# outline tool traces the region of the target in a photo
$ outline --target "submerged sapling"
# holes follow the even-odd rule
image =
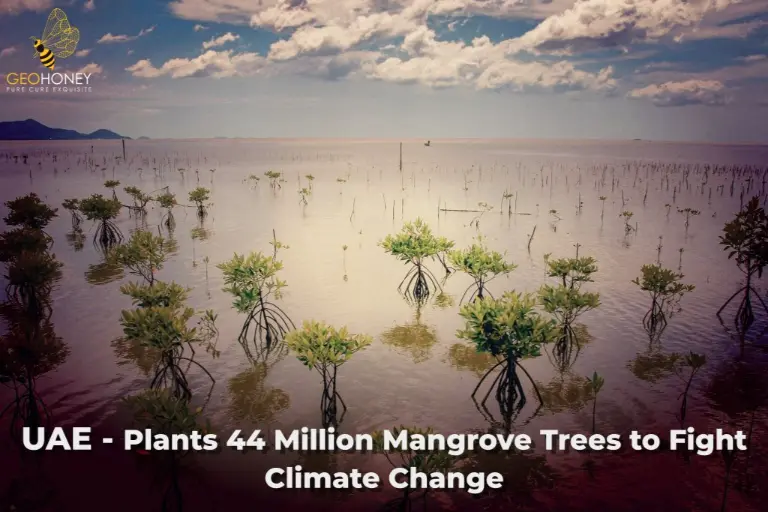
[[[686,285],[680,281],[684,276],[671,270],[663,268],[659,265],[646,264],[641,268],[641,276],[631,281],[642,290],[648,292],[652,300],[651,307],[643,319],[643,324],[649,334],[661,334],[667,324],[667,314],[679,309],[679,303],[683,296],[695,289],[694,285]]]
[[[195,204],[198,218],[202,220],[207,214],[207,207],[209,206],[208,202],[210,197],[210,191],[206,188],[202,187],[198,187],[189,192],[189,201]]]
[[[487,283],[500,275],[507,275],[517,267],[513,263],[507,263],[504,259],[504,255],[498,252],[489,250],[484,243],[483,237],[479,236],[476,242],[466,249],[453,250],[448,253],[448,259],[454,268],[467,274],[475,281],[465,292],[459,303],[463,303],[464,299],[469,291],[474,290],[467,300],[471,302],[477,298],[482,299],[485,293],[490,294],[486,290]]]

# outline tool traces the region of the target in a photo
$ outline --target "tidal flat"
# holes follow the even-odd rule
[[[482,453],[460,460],[462,471],[502,472],[505,486],[473,497],[461,492],[430,492],[429,509],[505,508],[532,510],[625,510],[614,504],[633,502],[650,510],[758,510],[767,497],[763,475],[768,472],[768,376],[766,291],[762,278],[752,280],[754,321],[744,330],[737,321],[745,276],[720,242],[724,226],[756,196],[762,208],[767,200],[768,147],[653,142],[453,140],[422,142],[377,140],[231,140],[127,140],[125,158],[119,141],[0,143],[0,196],[3,218],[8,214],[7,201],[32,193],[59,213],[45,229],[62,272],[50,294],[50,328],[59,342],[54,355],[38,368],[36,391],[56,426],[89,426],[112,433],[134,426],[122,399],[145,391],[153,382],[157,360],[150,349],[126,339],[120,312],[134,307],[120,286],[145,279],[110,260],[99,245],[100,224],[83,218],[76,230],[63,202],[99,194],[123,204],[105,235],[119,246],[140,229],[172,241],[166,261],[147,278],[189,288],[187,304],[197,312],[209,310],[216,315],[215,349],[197,349],[184,376],[191,404],[225,440],[233,429],[269,431],[327,427],[330,405],[336,431],[354,435],[405,426],[443,433],[526,433],[538,448],[528,453]],[[418,218],[460,250],[479,243],[515,267],[483,283],[484,296],[499,298],[509,291],[537,293],[544,284],[559,285],[548,273],[547,259],[593,257],[597,268],[582,289],[599,295],[599,306],[584,311],[572,325],[573,344],[544,343],[540,356],[520,358],[520,387],[511,410],[493,394],[481,404],[498,371],[485,380],[475,401],[472,393],[497,360],[456,334],[467,325],[458,311],[476,296],[477,280],[442,258],[425,258],[427,296],[399,288],[410,268],[382,248],[381,242]],[[218,454],[186,457],[179,477],[188,510],[207,509],[259,491],[272,506],[321,503],[322,509],[354,510],[395,499],[401,491],[288,493],[268,492],[263,475],[270,468],[299,464],[314,471],[392,470],[387,460],[372,454],[239,453],[225,448]],[[265,350],[251,334],[241,342],[247,315],[237,311],[220,265],[253,251],[279,260],[280,296],[274,301],[286,318],[276,338],[312,319],[370,337],[372,342],[337,369],[333,391],[287,347]],[[152,456],[105,452],[91,456],[53,455],[47,480],[55,502],[90,503],[61,472],[72,462],[102,497],[120,495],[118,510],[158,507],[166,491],[146,469]],[[656,433],[664,440],[683,424],[705,433],[720,428],[750,432],[750,449],[731,460],[718,453],[703,457],[663,448],[656,452],[546,453],[539,431],[547,428],[575,434]],[[665,315],[663,329],[647,320],[653,299],[635,282],[644,265],[655,265],[683,276],[678,281],[693,286]],[[98,469],[111,461],[133,475],[129,494]],[[202,187],[209,191],[202,217],[188,193]],[[694,377],[684,363],[690,353],[705,357]],[[125,187],[134,187],[150,198],[139,210]],[[174,193],[173,223],[157,197]],[[14,390],[0,387],[0,410],[14,400]],[[590,384],[597,373],[603,381],[596,403]],[[3,452],[17,458],[11,442],[3,442]],[[0,425],[8,433],[8,415]]]

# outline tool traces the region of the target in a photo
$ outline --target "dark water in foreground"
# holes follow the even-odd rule
[[[454,335],[461,326],[458,301],[471,281],[466,275],[451,275],[443,289],[452,301],[412,308],[396,291],[406,269],[376,243],[418,217],[463,248],[482,234],[491,250],[505,251],[516,270],[488,285],[494,295],[510,290],[535,292],[546,281],[543,256],[594,255],[600,269],[589,289],[600,292],[601,306],[580,318],[584,342],[569,371],[559,372],[549,353],[523,363],[546,397],[538,413],[532,388],[527,386],[529,402],[511,428],[538,438],[540,428],[588,434],[592,427],[592,403],[579,392],[583,378],[596,371],[606,379],[597,407],[597,432],[626,434],[634,430],[663,435],[677,427],[683,381],[664,371],[665,355],[693,351],[706,355],[708,363],[694,381],[685,422],[700,431],[753,428],[751,456],[737,459],[727,501],[727,510],[761,510],[766,499],[768,358],[762,349],[748,346],[742,355],[738,342],[716,318],[717,309],[741,286],[742,275],[717,242],[723,226],[750,196],[763,193],[763,172],[733,176],[733,166],[768,165],[768,147],[621,142],[461,141],[405,142],[401,174],[397,141],[200,141],[129,141],[127,165],[114,160],[122,151],[118,143],[0,143],[0,200],[35,192],[56,208],[64,199],[104,192],[103,181],[114,178],[148,192],[167,187],[183,202],[197,184],[210,188],[213,206],[201,229],[192,210],[177,209],[174,236],[179,248],[156,277],[192,287],[190,306],[217,311],[221,357],[198,356],[217,381],[204,412],[219,432],[320,427],[321,379],[290,355],[263,363],[250,363],[236,339],[244,319],[234,311],[216,266],[237,252],[272,251],[272,234],[290,247],[279,252],[288,286],[280,304],[296,324],[312,318],[374,336],[374,343],[341,368],[338,383],[348,411],[340,428],[345,433],[363,433],[399,425],[430,426],[443,433],[486,431],[500,420],[497,406],[484,415],[469,397],[489,363]],[[533,455],[482,455],[472,466],[505,474],[505,491],[472,498],[463,493],[437,493],[430,502],[431,509],[626,510],[720,510],[724,487],[722,455],[684,458],[678,453],[546,453],[539,448]],[[65,361],[40,379],[40,388],[58,426],[92,426],[102,432],[117,432],[129,425],[119,399],[147,388],[151,363],[120,341],[119,311],[131,306],[118,287],[134,278],[103,265],[85,223],[86,240],[80,251],[71,245],[69,214],[62,209],[48,228],[64,274],[54,294],[53,324],[70,351]],[[389,470],[385,461],[366,455],[239,454],[226,449],[219,455],[194,457],[183,480],[189,510],[222,510],[248,498],[254,506],[364,509],[397,496],[392,489],[366,493],[265,491],[264,470],[298,463],[311,470]],[[152,486],[151,460],[101,446],[94,453],[50,455],[46,472],[56,493],[51,510],[89,509],[95,503],[121,510],[155,510],[162,489]],[[662,265],[682,272],[697,289],[685,297],[659,342],[651,344],[641,322],[651,300],[631,282],[643,264],[656,262],[660,236]],[[196,397],[206,397],[207,380],[193,371],[190,376]],[[438,205],[448,209],[476,209],[481,201],[494,207],[488,213],[438,212]],[[268,169],[283,172],[285,181],[274,190],[263,175]],[[143,224],[123,213],[117,225],[126,234]],[[299,187],[308,187],[307,173],[315,176],[307,206],[300,205]],[[143,225],[158,230],[162,212],[154,207]],[[504,191],[511,192],[514,215],[499,211]],[[765,321],[758,321],[746,338],[759,345]],[[678,208],[699,209],[687,229]],[[631,210],[634,231],[626,237],[622,211]],[[82,160],[92,152],[96,168],[88,169]],[[30,155],[26,164],[11,155]],[[536,228],[529,252],[527,239]],[[439,263],[430,268],[441,276]]]

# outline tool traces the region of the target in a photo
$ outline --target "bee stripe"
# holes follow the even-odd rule
[[[54,60],[54,55],[52,54],[46,57],[41,57],[41,62],[45,65],[46,65]]]
[[[41,59],[45,58],[52,54],[52,51],[49,49],[48,48],[44,48],[40,53],[40,55]]]
[[[45,63],[45,68],[46,67],[52,70],[54,69],[55,61],[51,61],[50,63],[46,64]]]

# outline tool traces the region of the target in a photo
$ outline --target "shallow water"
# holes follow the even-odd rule
[[[600,270],[587,289],[600,292],[601,307],[579,318],[588,335],[571,369],[562,375],[547,355],[523,362],[548,399],[537,415],[532,387],[526,386],[529,402],[512,428],[534,434],[545,427],[576,433],[591,431],[591,402],[561,389],[596,371],[606,379],[599,397],[596,428],[600,432],[663,432],[678,426],[679,396],[685,385],[674,375],[655,375],[663,353],[705,353],[708,362],[694,382],[685,422],[700,430],[748,428],[750,400],[763,408],[755,414],[754,448],[746,478],[767,471],[764,394],[767,359],[764,351],[749,346],[741,355],[738,343],[717,319],[716,311],[742,284],[742,275],[717,242],[723,226],[753,194],[763,197],[763,170],[735,174],[718,166],[760,166],[768,162],[767,147],[624,142],[498,141],[434,141],[430,148],[417,141],[404,142],[401,173],[397,141],[292,141],[204,140],[196,141],[128,141],[126,165],[115,159],[122,151],[117,142],[0,143],[0,200],[35,192],[54,207],[67,198],[107,192],[102,182],[114,178],[148,192],[167,187],[183,202],[195,186],[210,187],[212,205],[201,232],[193,209],[177,208],[174,234],[179,247],[156,277],[192,287],[190,306],[217,311],[221,357],[198,356],[217,381],[204,411],[218,430],[320,427],[321,379],[290,355],[263,365],[249,362],[237,340],[244,318],[236,313],[216,265],[241,252],[272,251],[272,236],[290,247],[279,252],[288,286],[279,303],[297,325],[312,318],[374,336],[375,343],[341,368],[338,383],[348,410],[339,429],[348,433],[369,432],[402,424],[434,428],[445,433],[487,429],[491,426],[470,397],[487,364],[457,338],[459,302],[471,279],[452,274],[443,286],[453,303],[413,308],[396,290],[407,269],[376,244],[418,216],[461,248],[481,234],[490,248],[503,252],[518,268],[488,285],[494,296],[508,290],[534,292],[547,281],[543,257],[595,256]],[[44,377],[39,385],[58,425],[121,426],[119,399],[148,387],[147,364],[113,341],[120,338],[119,311],[131,305],[118,286],[134,278],[104,267],[88,233],[81,251],[69,244],[70,215],[62,209],[48,228],[64,273],[54,294],[54,325],[71,352],[64,363]],[[532,491],[532,509],[576,510],[615,507],[616,500],[633,500],[644,510],[704,510],[720,507],[723,459],[718,454],[685,461],[673,453],[641,454],[624,451],[596,456],[595,476],[589,478],[582,468],[586,454],[548,454],[540,461],[484,461],[484,469],[496,463],[512,473],[530,463],[540,469],[510,477],[507,489]],[[641,322],[651,299],[632,282],[643,264],[656,262],[660,236],[662,265],[682,272],[697,289],[685,297],[658,344],[651,345]],[[264,467],[300,461],[312,469],[377,465],[365,456],[234,455],[226,452],[201,462],[215,480],[261,482]],[[747,487],[731,491],[729,509],[757,510],[766,489]],[[136,227],[165,230],[157,207],[142,222],[123,213],[117,224],[126,236]],[[207,395],[207,379],[192,371],[196,401]],[[271,188],[263,172],[277,169],[285,177],[279,188]],[[465,495],[436,499],[435,507],[460,507]],[[304,175],[315,175],[307,206],[300,204],[299,188],[310,186]],[[626,235],[621,211],[632,210],[633,233]],[[757,322],[746,338],[760,344],[763,322]],[[679,207],[699,210],[687,229]],[[494,207],[485,213],[438,211],[476,209],[481,201]],[[354,496],[343,498],[351,511],[360,505]],[[438,277],[444,273],[437,261],[429,266]],[[556,472],[558,477],[533,478],[531,474]],[[280,494],[278,505],[300,499]],[[470,502],[495,507],[504,501]],[[501,207],[504,191],[515,195]],[[724,312],[730,328],[732,308]],[[498,422],[498,408],[488,407]]]

